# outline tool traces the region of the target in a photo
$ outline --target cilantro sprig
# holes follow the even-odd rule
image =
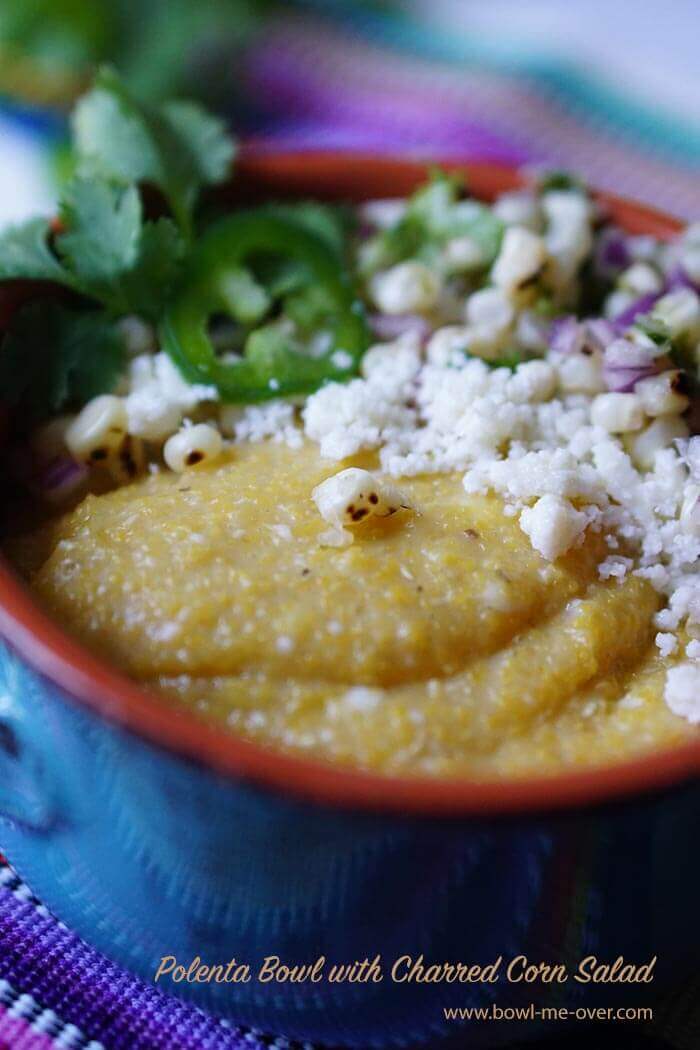
[[[183,235],[190,240],[193,232],[193,211],[202,187],[220,182],[226,177],[234,157],[235,147],[222,122],[193,102],[175,100],[156,106],[144,106],[134,98],[114,71],[105,68],[98,74],[93,89],[78,102],[72,117],[73,140],[79,161],[78,170],[84,175],[112,180],[123,185],[149,183],[161,191],[169,205]]]
[[[404,215],[392,226],[374,235],[363,248],[362,269],[367,276],[408,258],[418,258],[430,265],[436,262],[445,243],[454,237],[469,236],[481,250],[480,268],[486,271],[497,256],[504,231],[503,224],[489,207],[472,199],[462,197],[463,186],[461,177],[435,170],[426,184],[422,185],[411,197]]]
[[[33,415],[43,416],[113,388],[125,360],[115,323],[120,317],[134,312],[156,323],[181,273],[194,236],[196,204],[203,189],[226,178],[236,149],[222,122],[191,102],[170,102],[157,107],[140,105],[112,70],[100,71],[92,89],[78,103],[72,121],[75,174],[65,186],[59,204],[60,229],[38,217],[0,232],[0,280],[36,280],[60,286],[69,294],[68,301],[40,301],[18,311],[0,349],[0,399],[7,404],[26,403]],[[145,185],[159,192],[172,213],[153,220],[146,216],[142,194]]]

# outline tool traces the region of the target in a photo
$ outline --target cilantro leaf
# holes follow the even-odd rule
[[[185,243],[175,223],[170,218],[162,218],[154,222],[148,222],[143,225],[140,236],[138,255],[135,265],[121,277],[121,285],[124,297],[130,310],[154,322],[159,320],[163,305],[179,277],[185,253]]]
[[[164,195],[183,231],[190,237],[192,229],[192,212],[201,187],[224,180],[234,154],[234,145],[222,122],[194,103],[172,102],[158,108],[141,105],[134,99],[116,74],[107,68],[98,73],[94,88],[81,99],[74,110],[72,128],[83,172],[129,183],[147,182],[156,186]]]
[[[138,258],[141,230],[141,201],[134,185],[127,188],[104,181],[75,178],[66,189],[61,202],[60,213],[66,231],[57,238],[56,245],[66,265],[75,276],[80,287],[116,310],[126,305],[119,284],[121,275],[135,266]]]
[[[514,372],[519,365],[531,359],[529,355],[517,349],[511,349],[505,351],[501,356],[495,359],[486,359],[485,362],[490,369],[507,368]]]
[[[99,312],[78,312],[51,301],[38,301],[26,305],[15,315],[0,348],[0,386],[3,401],[12,406],[20,404],[31,416],[41,418],[69,407],[82,405],[96,395],[113,389],[125,363],[125,349],[113,325]]]
[[[57,281],[62,284],[72,285],[72,280],[52,251],[49,244],[50,225],[45,219],[37,218],[8,228],[0,233],[0,279],[24,279]]]
[[[376,235],[363,246],[362,268],[367,275],[408,258],[418,258],[433,266],[439,258],[440,250],[452,237],[469,236],[477,243],[481,251],[480,269],[487,269],[497,256],[503,234],[503,224],[488,206],[468,198],[460,199],[462,183],[459,177],[436,171],[427,183],[419,188],[410,199],[405,214],[392,226]]]
[[[235,151],[235,146],[222,121],[192,101],[184,100],[172,100],[162,105],[161,115],[187,152],[186,164],[193,183],[197,178],[202,185],[213,185],[224,181],[228,174]]]
[[[582,180],[565,170],[556,170],[546,171],[541,174],[537,181],[537,187],[540,193],[544,193],[554,191],[569,191],[586,192],[586,187]]]

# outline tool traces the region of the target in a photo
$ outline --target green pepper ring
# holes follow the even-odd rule
[[[369,343],[363,305],[356,297],[348,274],[330,247],[300,223],[264,208],[235,214],[218,222],[205,234],[194,253],[179,293],[166,311],[161,328],[162,346],[188,382],[216,386],[222,401],[229,403],[252,403],[282,396],[312,393],[327,381],[343,381],[356,374],[359,362]],[[225,308],[219,288],[223,276],[233,267],[242,265],[252,252],[269,252],[304,262],[336,308],[332,318],[332,346],[320,356],[310,357],[288,346],[271,355],[246,356],[231,364],[218,359],[207,332],[207,322],[212,313]],[[348,356],[348,364],[338,363],[339,351]]]

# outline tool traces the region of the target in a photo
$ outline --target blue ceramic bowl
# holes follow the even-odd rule
[[[641,964],[657,956],[654,985],[508,983],[503,977],[495,984],[400,983],[344,984],[165,984],[163,989],[263,1030],[364,1050],[431,1042],[452,1029],[442,1015],[444,1006],[556,1006],[649,1004],[664,985],[694,970],[700,960],[697,938],[697,873],[700,868],[700,742],[603,770],[506,783],[384,778],[281,755],[238,739],[152,698],[82,649],[41,613],[7,566],[0,568],[0,847],[50,909],[98,949],[149,980],[164,955],[219,964],[235,957],[256,970],[268,954],[294,965],[325,955],[331,964],[381,956],[386,969],[400,956],[484,964],[523,955],[532,963],[566,964],[572,972],[586,955]],[[331,155],[257,154],[245,157],[236,184],[244,191],[358,198],[408,192],[424,173],[421,164]],[[617,219],[632,231],[669,235],[675,223],[646,209],[607,199]],[[473,166],[468,174],[474,191],[488,197],[518,183],[514,172]],[[469,1029],[468,1046],[497,1046],[513,1038],[513,1025],[474,1022]]]

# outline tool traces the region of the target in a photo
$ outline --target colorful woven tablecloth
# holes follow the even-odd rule
[[[255,102],[252,127],[281,144],[300,147],[351,146],[381,151],[400,149],[429,157],[439,154],[468,159],[490,159],[513,165],[542,164],[574,170],[601,188],[641,199],[689,218],[700,218],[700,66],[696,55],[700,29],[700,7],[695,0],[640,0],[636,3],[595,0],[412,0],[394,4],[354,4],[336,0],[317,0],[306,5],[335,16],[310,20],[297,12],[274,21],[251,50],[247,68],[249,95]]]
[[[322,1048],[238,1027],[166,995],[113,964],[53,917],[0,855],[0,1050],[318,1050]],[[689,989],[659,1010],[654,1030],[619,1024],[607,1031],[598,1028],[542,1042],[513,1045],[512,1050],[606,1050],[698,1050],[694,1013],[699,988]],[[444,1050],[468,1050],[459,1034]]]
[[[166,995],[122,970],[85,944],[47,911],[7,863],[0,858],[0,1050],[177,1050],[313,1050],[307,1045],[238,1028]]]

